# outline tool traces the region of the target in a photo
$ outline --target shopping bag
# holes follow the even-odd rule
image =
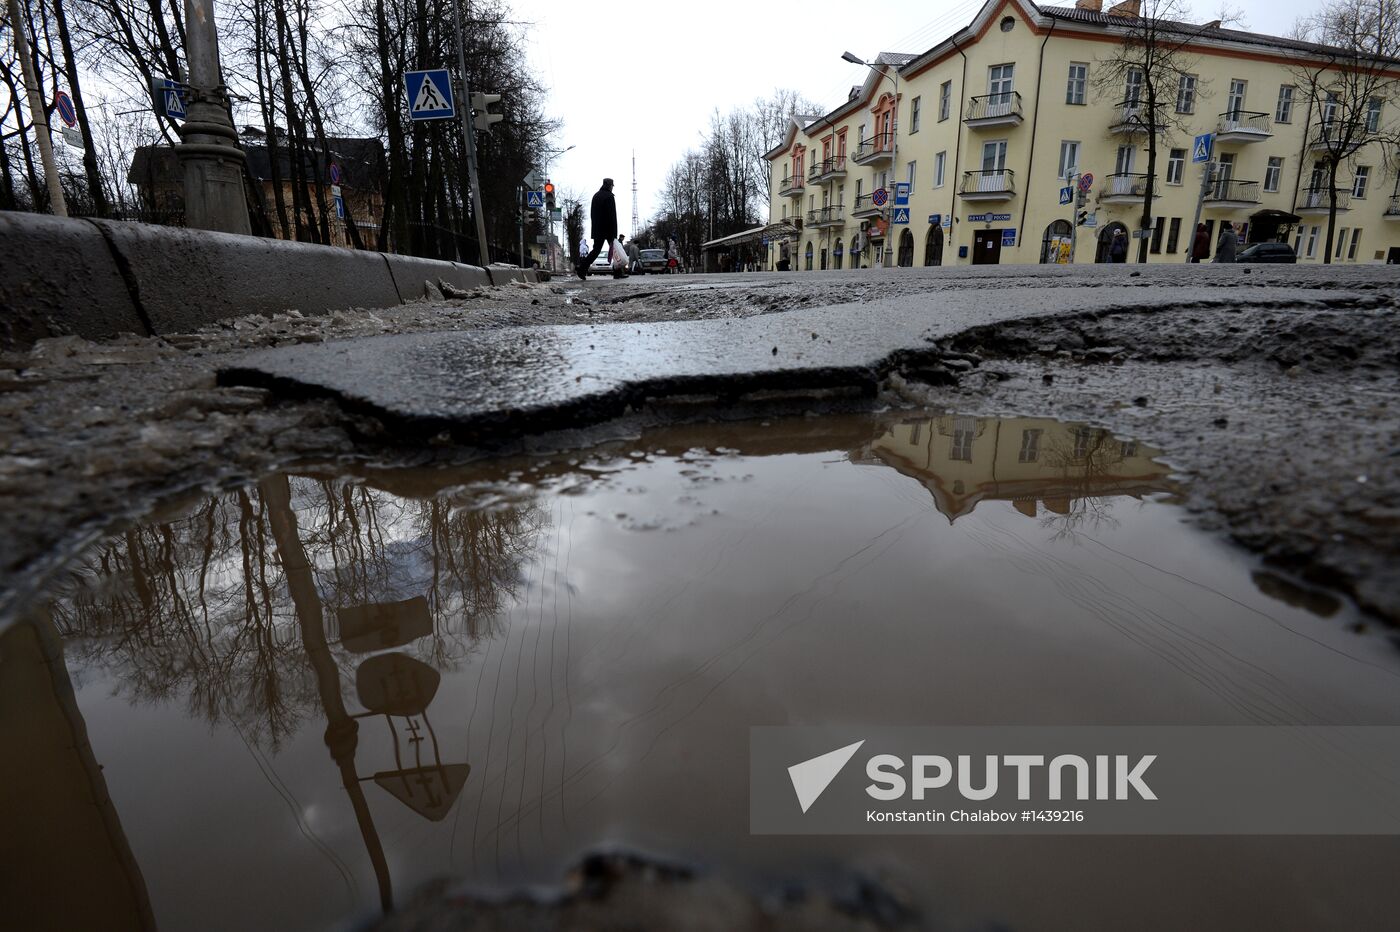
[[[625,271],[627,268],[628,259],[625,251],[622,245],[616,240],[612,240],[609,246],[610,263],[611,267],[614,271]]]

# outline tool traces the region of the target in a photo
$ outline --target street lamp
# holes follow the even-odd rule
[[[552,241],[554,237],[552,212],[546,212],[546,251],[549,255],[551,271],[559,271],[558,263],[555,259]],[[549,178],[549,166],[553,160],[576,148],[576,145],[570,145],[565,148],[547,152],[543,162],[543,170],[547,181]]]
[[[899,103],[898,98],[898,69],[885,65],[886,70],[881,70],[877,64],[872,64],[846,50],[841,56],[842,60],[878,71],[885,77],[893,80],[894,100],[893,119],[891,125],[891,161],[893,172],[897,180],[898,163],[897,154],[897,135]],[[892,267],[890,258],[893,251],[887,241],[886,250],[886,267]],[[891,233],[886,239],[893,240],[891,223]]]

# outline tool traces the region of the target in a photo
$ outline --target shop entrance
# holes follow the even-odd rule
[[[998,229],[974,230],[974,238],[972,264],[999,264],[1002,239],[1002,231]]]

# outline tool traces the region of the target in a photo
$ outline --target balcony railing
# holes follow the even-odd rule
[[[1400,220],[1400,195],[1394,195],[1389,198],[1387,207],[1384,213],[1384,218],[1388,220]]]
[[[785,177],[780,183],[778,192],[780,197],[796,196],[800,196],[804,189],[804,178],[799,174]]]
[[[1260,184],[1256,181],[1233,179],[1224,179],[1211,182],[1205,195],[1205,203],[1221,205],[1248,205],[1260,203]]]
[[[1109,128],[1111,133],[1120,134],[1128,134],[1145,133],[1147,129],[1147,106],[1139,99],[1127,99],[1114,105],[1114,117]],[[1163,126],[1157,126],[1157,133],[1163,132]]]
[[[1105,202],[1140,200],[1145,196],[1148,185],[1149,175],[1144,173],[1116,173],[1108,175],[1105,179],[1102,195]]]
[[[854,218],[861,218],[878,215],[883,212],[883,208],[874,205],[871,194],[862,194],[856,197],[851,215]]]
[[[837,156],[814,162],[808,173],[808,182],[819,182],[843,176],[846,171],[846,156]]]
[[[1311,187],[1300,190],[1295,207],[1295,212],[1303,212],[1318,213],[1329,212],[1334,201],[1338,210],[1348,210],[1351,193],[1348,189],[1340,189],[1334,192],[1326,188],[1319,188]]]
[[[1219,114],[1216,132],[1218,141],[1227,142],[1243,142],[1260,141],[1271,137],[1271,115],[1267,113],[1235,110]]]
[[[1014,195],[1014,172],[1006,169],[1000,170],[980,170],[964,172],[961,187],[959,192],[960,196],[971,199],[1004,199]]]
[[[861,141],[857,147],[854,160],[858,164],[866,164],[891,157],[895,141],[893,132],[881,133]]]
[[[1328,152],[1351,153],[1358,149],[1368,141],[1368,135],[1364,123],[1357,121],[1346,121],[1332,120],[1320,124],[1314,131],[1309,140],[1308,149],[1313,152]]]
[[[808,223],[812,226],[818,228],[829,226],[838,226],[844,224],[844,205],[831,205],[821,208],[814,209],[808,212]]]
[[[1012,91],[995,94],[974,97],[970,99],[964,122],[969,125],[1001,125],[1021,122],[1023,117],[1021,95],[1017,92]]]

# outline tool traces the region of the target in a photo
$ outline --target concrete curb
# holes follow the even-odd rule
[[[41,338],[73,334],[97,341],[124,333],[161,335],[192,330],[223,319],[254,313],[268,315],[294,309],[311,316],[354,307],[383,308],[424,298],[428,284],[443,281],[463,289],[537,279],[533,270],[497,266],[491,270],[453,262],[129,222],[64,218],[41,214],[5,212],[0,213],[0,255],[5,256],[5,274],[0,279],[0,350],[24,350]]]
[[[518,267],[497,265],[493,264],[487,268],[492,284],[497,286],[515,282],[529,283],[533,284],[538,282],[538,277],[534,269],[523,269]]]

